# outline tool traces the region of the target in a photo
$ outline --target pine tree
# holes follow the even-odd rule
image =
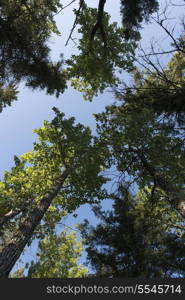
[[[178,232],[174,230],[173,226],[178,223],[176,216],[171,213],[169,208],[165,202],[157,204],[149,202],[148,196],[145,192],[141,191],[135,197],[131,195],[125,187],[120,186],[118,194],[114,196],[113,211],[102,211],[101,207],[96,207],[95,212],[96,216],[100,219],[100,223],[96,227],[90,226],[87,220],[81,225],[82,235],[85,241],[88,261],[95,271],[95,277],[139,277],[143,276],[148,278],[159,277],[169,277],[175,274],[181,276],[185,274],[185,261],[184,257],[185,243],[183,229]]]
[[[5,105],[10,105],[13,100],[16,100],[14,88],[21,80],[25,81],[27,86],[34,88],[46,89],[48,94],[56,94],[56,96],[63,92],[66,87],[66,80],[62,68],[62,59],[56,63],[53,63],[50,58],[50,49],[48,46],[48,40],[52,33],[59,34],[59,33],[54,20],[54,16],[61,7],[60,1],[56,0],[51,1],[43,0],[36,1],[8,0],[0,2],[0,88],[0,112]]]

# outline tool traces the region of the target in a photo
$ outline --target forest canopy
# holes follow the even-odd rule
[[[67,89],[75,88],[85,100],[94,101],[95,96],[103,94],[109,89],[114,97],[114,102],[98,113],[90,112],[96,123],[96,133],[89,127],[77,122],[74,117],[68,117],[56,107],[53,108],[54,116],[51,121],[43,121],[43,126],[33,131],[38,135],[32,150],[14,158],[14,164],[9,171],[5,171],[0,183],[0,277],[56,278],[69,277],[167,277],[184,277],[185,267],[184,255],[185,245],[185,181],[184,177],[185,165],[185,106],[184,102],[185,82],[185,56],[184,21],[179,18],[177,28],[174,28],[167,9],[178,5],[170,2],[162,7],[160,1],[152,0],[120,1],[120,20],[112,23],[111,14],[106,9],[107,0],[99,0],[94,7],[89,6],[86,0],[72,1],[66,4],[57,0],[48,1],[44,0],[36,1],[9,0],[0,2],[0,112],[8,105],[13,110],[21,83],[32,89],[39,89],[59,98]],[[55,20],[59,13],[65,19],[65,10],[75,4],[73,13],[74,21],[65,44],[75,43],[77,50],[66,60],[62,52],[58,61],[51,60],[51,47],[49,42],[53,34],[62,37]],[[72,213],[77,218],[76,210],[86,204],[95,214],[98,225],[92,226],[88,220],[69,230],[61,230],[64,218]],[[141,47],[142,29],[149,22],[159,26],[168,41],[164,48],[151,42],[150,49]],[[38,259],[25,263],[22,268],[11,272],[27,247],[31,247],[34,243],[38,243],[38,249],[34,249]],[[89,269],[77,261],[86,250]],[[108,211],[103,207],[106,200],[113,204]],[[184,1],[179,0],[181,7],[185,7]]]

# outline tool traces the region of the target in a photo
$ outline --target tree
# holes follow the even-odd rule
[[[35,229],[40,227],[43,231],[41,237],[48,231],[52,233],[55,228],[55,224],[60,220],[61,216],[74,210],[81,204],[94,202],[104,198],[105,193],[101,186],[108,180],[100,174],[104,167],[104,158],[105,152],[91,135],[90,129],[80,124],[74,125],[74,118],[64,119],[64,115],[55,108],[56,116],[51,123],[45,121],[43,127],[35,131],[38,135],[40,141],[34,144],[34,150],[19,157],[15,157],[15,165],[10,172],[6,172],[4,176],[4,181],[0,182],[0,202],[1,210],[0,223],[1,227],[2,243],[0,255],[0,277],[7,276],[22,252],[25,246],[35,237],[34,233]]]
[[[166,99],[167,103],[171,103],[171,110],[174,97],[174,93],[178,90],[178,84],[175,83],[175,77],[180,78],[176,74],[182,74],[179,64],[182,68],[181,60],[176,60],[176,53],[169,65],[173,65],[173,69],[176,76],[172,72],[168,71],[171,77],[170,84],[160,86],[160,81],[158,77],[151,76],[145,79],[143,86],[141,79],[140,83],[141,87],[131,90],[127,90],[120,96],[121,104],[109,106],[104,113],[97,115],[98,129],[100,137],[109,151],[111,157],[113,162],[122,176],[129,176],[141,187],[147,186],[160,188],[166,195],[166,200],[171,203],[172,209],[176,209],[184,219],[185,215],[184,186],[184,129],[184,116],[182,113],[179,119],[176,118],[176,112],[167,113],[155,110],[153,105],[161,100],[161,106],[166,107],[162,99]],[[169,91],[170,85],[172,82],[177,86],[176,91]],[[183,102],[181,86],[179,82],[179,100]],[[179,70],[179,73],[175,72],[175,70]]]
[[[95,207],[94,211],[100,222],[96,227],[90,226],[87,220],[81,226],[82,235],[85,241],[88,261],[95,271],[95,277],[139,277],[143,276],[148,278],[161,277],[169,277],[174,275],[183,276],[185,273],[185,263],[184,256],[185,242],[183,228],[179,224],[180,219],[169,209],[168,204],[164,200],[159,202],[151,202],[149,197],[152,191],[148,190],[140,190],[134,198],[125,186],[120,186],[118,193],[113,196],[113,211],[102,211],[101,207]],[[182,229],[175,230],[175,226]]]
[[[77,242],[76,238],[76,234],[66,231],[62,231],[58,236],[55,232],[54,236],[50,234],[40,241],[39,244],[37,255],[38,258],[36,262],[33,261],[25,266],[28,268],[28,274],[25,276],[23,273],[25,269],[21,269],[12,274],[11,277],[18,278],[22,277],[35,278],[78,278],[83,277],[87,274],[88,270],[82,265],[78,264],[78,261],[81,256],[83,248],[83,245],[81,241]]]
[[[161,29],[169,43],[168,47],[163,48],[158,41],[151,41],[150,50],[139,47],[138,55],[135,59],[134,81],[133,85],[124,85],[124,87],[119,93],[119,89],[116,90],[118,96],[128,103],[127,104],[131,103],[140,109],[147,108],[151,109],[160,115],[163,114],[172,115],[176,118],[177,122],[183,118],[184,110],[184,101],[183,97],[185,88],[184,81],[184,72],[185,62],[184,58],[185,50],[185,37],[184,35],[185,25],[183,21],[176,18],[178,23],[171,23],[170,12],[171,7],[169,3],[166,3],[165,7],[158,13],[152,19]],[[128,92],[133,95],[129,98],[124,95]],[[176,28],[177,24],[180,27]]]
[[[54,20],[54,16],[58,11],[62,7],[59,0],[47,1],[48,0],[30,1],[15,0],[17,1],[8,0],[6,1],[1,1],[0,8],[0,31],[1,35],[0,42],[0,77],[1,95],[8,95],[5,97],[1,97],[0,109],[7,105],[11,105],[11,101],[16,100],[14,88],[21,80],[26,80],[26,85],[32,88],[37,88],[46,89],[48,94],[52,94],[56,93],[57,97],[66,87],[66,79],[63,71],[62,70],[62,59],[56,63],[52,62],[49,56],[50,49],[48,46],[48,40],[52,33],[59,34],[57,27]],[[7,92],[11,90],[11,94]]]
[[[1,83],[0,84],[0,112],[2,111],[4,107],[8,105],[10,106],[12,102],[12,101],[17,100],[17,94],[18,92],[15,85],[14,84],[10,84],[6,86]]]
[[[144,61],[145,61],[144,70],[135,69],[134,73],[135,83],[133,86],[127,87],[121,92],[117,91],[117,95],[129,104],[134,105],[136,109],[140,109],[147,108],[151,109],[159,115],[164,114],[169,115],[176,117],[177,122],[182,118],[185,110],[184,105],[184,98],[183,98],[185,87],[184,70],[185,64],[184,51],[183,46],[179,51],[175,51],[173,56],[165,68],[162,69],[156,64],[145,54]],[[128,90],[130,91],[130,97],[124,97]]]
[[[140,25],[144,19],[149,20],[151,14],[158,10],[158,1],[154,0],[150,1],[146,0],[128,1],[121,1],[121,13],[123,17],[121,27],[115,22],[110,24],[110,15],[104,11],[106,0],[99,0],[98,9],[88,7],[85,3],[85,1],[80,1],[79,9],[74,11],[76,16],[74,24],[70,34],[69,39],[73,40],[72,35],[75,27],[79,26],[78,32],[82,35],[79,41],[78,48],[80,52],[76,55],[72,55],[70,59],[66,61],[67,65],[67,75],[70,79],[73,87],[84,94],[84,98],[90,100],[100,92],[102,93],[107,87],[117,86],[120,82],[120,80],[117,74],[123,71],[129,71],[133,70],[133,61],[136,47],[140,38],[139,31]]]
[[[26,84],[33,88],[46,88],[49,94],[63,92],[66,87],[66,81],[70,80],[73,86],[85,94],[85,97],[91,100],[93,96],[110,86],[117,86],[121,82],[116,72],[124,69],[135,72],[136,87],[126,88],[126,93],[122,94],[122,105],[113,105],[107,108],[105,112],[96,116],[99,137],[93,138],[89,129],[79,124],[74,126],[74,119],[65,120],[64,115],[55,109],[56,116],[51,123],[45,122],[43,127],[35,131],[41,140],[34,145],[34,150],[19,157],[15,157],[15,165],[10,172],[6,172],[3,179],[0,183],[0,225],[1,229],[0,276],[8,276],[13,266],[21,254],[25,246],[35,238],[44,238],[47,234],[54,234],[56,224],[64,214],[71,212],[83,203],[91,203],[105,198],[106,194],[102,186],[107,180],[102,174],[103,170],[115,166],[121,178],[130,176],[130,181],[134,181],[140,189],[147,188],[152,190],[151,197],[158,195],[158,203],[163,197],[183,218],[185,214],[184,187],[184,147],[183,118],[177,119],[175,113],[183,111],[178,104],[178,111],[174,108],[177,102],[183,103],[184,84],[183,73],[184,60],[183,55],[183,37],[175,45],[178,52],[163,73],[157,71],[149,76],[135,69],[133,63],[137,43],[140,37],[138,33],[142,20],[148,20],[151,13],[157,10],[157,1],[122,1],[123,27],[119,27],[116,23],[111,24],[109,15],[104,11],[106,0],[99,0],[98,9],[89,8],[83,0],[79,1],[79,7],[75,12],[75,21],[68,40],[73,40],[72,36],[75,26],[79,28],[80,37],[78,47],[79,53],[66,60],[66,69],[62,71],[62,60],[54,64],[49,57],[49,48],[47,44],[49,38],[52,33],[58,33],[54,20],[54,14],[63,9],[58,0],[52,1],[15,1],[15,5],[10,1],[2,1],[0,8],[0,28],[2,32],[0,40],[0,72],[1,80],[0,85],[1,109],[7,104],[11,104],[12,99],[16,99],[16,84],[22,80],[26,80]],[[170,98],[172,104],[166,109],[166,104]],[[132,7],[134,12],[129,18],[129,11]],[[160,107],[158,99],[164,99]]]
[[[80,12],[76,10],[77,21],[77,25],[81,27],[77,30],[81,35],[78,46],[79,52],[77,55],[73,55],[66,62],[68,66],[66,72],[71,81],[73,87],[83,93],[85,99],[92,100],[93,96],[97,95],[99,91],[102,93],[107,87],[118,85],[119,79],[117,73],[126,70],[132,70],[133,55],[137,44],[136,41],[127,42],[124,38],[123,29],[115,22],[110,24],[110,15],[104,12],[102,16],[102,31],[98,30],[91,34],[92,29],[96,23],[97,9],[87,7],[84,3],[83,8]]]
[[[158,10],[159,6],[158,0],[121,0],[121,8],[122,20],[123,26],[125,29],[126,38],[128,39],[132,38],[133,30],[138,31],[141,26],[141,24],[143,20],[148,21],[152,13],[156,12]]]
[[[115,74],[117,69],[123,69],[130,70],[132,66],[133,56],[139,37],[138,32],[132,32],[128,41],[128,34],[125,40],[125,32],[128,31],[128,26],[138,28],[143,19],[148,19],[153,12],[157,10],[157,1],[138,0],[134,5],[127,1],[121,1],[123,18],[123,28],[118,27],[116,23],[109,24],[110,17],[104,10],[106,0],[99,0],[99,4],[97,9],[93,9],[87,6],[84,0],[80,0],[78,9],[74,9],[75,20],[71,30],[67,44],[70,39],[73,40],[72,33],[78,25],[81,36],[78,45],[79,55],[72,55],[69,60],[64,61],[61,53],[61,59],[57,62],[52,62],[49,55],[51,50],[48,45],[48,41],[52,34],[60,34],[56,25],[54,17],[75,1],[71,1],[67,6],[62,5],[59,0],[42,0],[36,1],[26,0],[3,0],[0,4],[0,31],[1,35],[0,42],[0,111],[7,105],[11,105],[12,101],[16,100],[16,87],[21,80],[25,80],[27,87],[45,89],[48,94],[56,94],[57,98],[67,87],[67,80],[71,80],[73,86],[84,93],[85,98],[92,100],[93,96],[102,91],[108,86],[112,86],[118,84],[118,79]],[[66,63],[66,70],[63,69],[63,63]],[[133,16],[128,19],[128,15]]]

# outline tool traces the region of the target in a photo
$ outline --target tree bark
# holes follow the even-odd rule
[[[8,277],[8,276],[14,265],[20,256],[25,247],[32,236],[35,229],[42,219],[52,201],[57,195],[61,189],[69,173],[66,169],[57,183],[49,193],[43,197],[37,207],[32,210],[26,218],[20,224],[18,229],[15,233],[13,237],[8,243],[2,250],[0,254],[0,278],[4,277]]]
[[[98,10],[97,17],[97,21],[92,30],[91,35],[91,41],[93,41],[96,34],[99,28],[104,44],[105,48],[106,46],[106,35],[104,31],[103,23],[102,22],[103,20],[104,6],[106,2],[106,0],[99,0]]]

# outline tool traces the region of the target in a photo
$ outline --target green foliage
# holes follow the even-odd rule
[[[16,85],[10,84],[7,86],[6,86],[2,83],[0,83],[0,113],[3,109],[3,108],[7,106],[8,105],[10,106],[12,102],[12,101],[17,100],[17,94],[18,92],[15,86]]]
[[[133,38],[133,34],[134,32],[138,32],[138,30],[141,26],[141,24],[143,20],[147,21],[150,19],[150,15],[158,10],[158,0],[121,0],[121,10],[123,27],[125,28],[125,37],[129,39],[131,38],[132,39]]]
[[[17,271],[10,275],[10,278],[24,278],[25,277],[24,272],[24,268],[20,268],[22,269],[18,269]]]
[[[143,19],[148,19],[151,13],[157,9],[157,4],[155,0],[151,1],[134,1],[121,1],[123,18],[123,28],[118,26],[116,22],[110,24],[110,16],[104,10],[101,12],[97,9],[91,8],[86,5],[84,1],[80,1],[79,5],[79,9],[74,9],[76,20],[74,24],[81,36],[77,47],[79,51],[79,55],[72,55],[70,59],[65,62],[67,66],[66,70],[62,69],[63,61],[63,57],[57,62],[52,62],[50,58],[50,48],[48,45],[48,41],[52,34],[60,35],[54,17],[63,7],[59,0],[19,1],[8,0],[0,2],[0,80],[4,90],[0,99],[0,111],[7,105],[16,99],[16,93],[13,86],[24,79],[26,86],[36,89],[36,88],[45,89],[48,94],[54,94],[58,97],[67,88],[66,81],[69,80],[74,88],[83,93],[85,99],[92,100],[99,92],[101,93],[108,87],[118,86],[119,81],[118,72],[125,70],[130,71],[133,67],[133,59],[136,46],[140,37],[137,31],[132,30],[132,27],[138,27]],[[97,22],[99,29],[92,35]],[[131,34],[128,40],[125,33],[129,30]]]
[[[106,88],[117,85],[119,81],[119,79],[116,73],[125,70],[131,70],[132,66],[134,51],[136,47],[136,41],[130,42],[125,42],[123,35],[123,29],[119,27],[116,22],[110,24],[110,15],[104,12],[103,18],[102,20],[103,32],[99,29],[92,40],[91,33],[97,18],[97,9],[87,7],[84,3],[83,9],[80,13],[76,10],[74,10],[75,14],[78,15],[77,21],[78,31],[81,35],[78,46],[79,54],[77,55],[72,55],[70,59],[66,61],[68,66],[67,71],[68,76],[71,80],[72,86],[84,94],[84,98],[90,100],[100,92],[102,93]]]
[[[88,270],[82,265],[77,263],[80,258],[83,250],[83,245],[81,241],[78,242],[76,239],[76,234],[64,231],[58,235],[54,234],[55,235],[49,235],[39,242],[39,249],[37,255],[38,258],[36,262],[32,261],[28,267],[28,273],[27,277],[32,278],[78,278],[83,277],[87,274]]]
[[[117,93],[118,97],[123,100],[129,105],[130,105],[140,112],[143,108],[147,108],[154,111],[159,115],[163,113],[167,115],[173,115],[180,119],[185,110],[184,102],[185,80],[184,72],[185,68],[185,60],[183,52],[176,52],[171,59],[165,68],[161,71],[157,65],[153,65],[148,62],[145,69],[141,72],[140,70],[136,70],[133,72],[134,76],[134,85],[130,88],[124,90],[129,91],[129,95],[123,92],[124,93]]]
[[[184,183],[182,175],[184,171],[184,153],[183,144],[181,141],[183,134],[180,128],[176,128],[174,120],[170,121],[164,117],[157,117],[156,114],[148,109],[144,109],[140,112],[139,112],[133,108],[123,104],[124,105],[107,107],[106,112],[96,116],[98,123],[98,130],[100,135],[103,140],[106,140],[107,146],[111,147],[110,156],[111,153],[120,172],[127,172],[131,176],[139,177],[138,182],[143,180],[149,184],[150,180],[147,176],[147,173],[142,172],[143,168],[141,158],[143,154],[148,162],[156,168],[159,173],[164,172],[166,177],[171,179],[175,183],[181,185]]]
[[[173,208],[176,208],[181,215],[185,217],[184,202],[184,167],[185,163],[184,146],[184,122],[183,105],[180,115],[178,113],[179,102],[172,97],[179,92],[181,104],[184,102],[183,93],[184,86],[183,69],[183,56],[178,53],[173,58],[166,68],[163,74],[152,74],[144,79],[140,71],[135,73],[135,83],[136,89],[126,89],[125,94],[118,93],[117,95],[121,101],[121,104],[113,105],[107,107],[105,112],[96,115],[98,133],[103,144],[109,152],[110,158],[120,174],[121,177],[130,176],[130,181],[134,181],[139,187],[149,187],[156,186],[166,193],[166,201],[170,202]],[[166,112],[156,111],[155,106],[159,102],[159,109],[163,108]],[[171,100],[174,100],[173,106],[177,108],[174,113]],[[167,107],[162,96],[164,96],[169,105]]]
[[[127,189],[121,186],[118,193],[113,196],[114,202],[112,211],[102,211],[101,207],[96,207],[95,213],[101,222],[96,227],[90,226],[87,220],[81,226],[82,235],[85,239],[86,249],[88,255],[88,259],[95,271],[95,276],[100,277],[139,277],[141,276],[149,278],[158,277],[170,277],[175,273],[179,275],[185,275],[185,262],[184,257],[185,241],[183,235],[183,228],[179,233],[175,232],[173,226],[179,222],[178,218],[170,211],[169,206],[165,201],[160,201],[158,204],[150,202],[149,196],[151,191],[140,190],[134,198]]]
[[[18,157],[14,157],[15,165],[10,171],[4,173],[4,177],[0,184],[0,206],[1,248],[0,259],[4,262],[3,252],[9,260],[12,237],[14,240],[15,258],[22,252],[16,244],[24,236],[24,243],[36,238],[43,239],[39,245],[39,261],[30,265],[29,277],[83,277],[87,271],[76,263],[81,252],[81,244],[76,243],[76,237],[72,234],[62,233],[59,237],[55,233],[56,225],[64,215],[72,212],[83,203],[95,203],[108,197],[103,186],[108,180],[102,172],[114,166],[121,183],[129,177],[129,184],[136,183],[140,190],[135,198],[123,189],[121,198],[115,196],[114,212],[106,213],[96,208],[96,214],[104,222],[96,228],[90,228],[87,222],[82,229],[88,248],[89,259],[97,271],[97,275],[110,277],[115,276],[170,276],[175,272],[184,275],[184,238],[181,231],[182,221],[169,206],[175,209],[181,200],[183,206],[180,213],[185,216],[184,165],[185,165],[184,144],[184,72],[185,64],[183,48],[184,38],[177,40],[181,48],[161,73],[155,65],[146,66],[146,72],[133,68],[134,53],[140,37],[138,31],[143,20],[149,20],[149,15],[158,9],[157,1],[121,1],[123,18],[123,28],[118,27],[117,23],[110,23],[110,16],[106,13],[102,13],[102,19],[98,20],[101,11],[87,7],[84,2],[80,10],[74,10],[78,30],[81,35],[78,46],[79,54],[66,61],[67,66],[66,70],[62,70],[63,59],[56,63],[52,62],[49,56],[48,40],[52,33],[59,34],[53,17],[62,6],[58,0],[22,1],[0,1],[0,111],[17,98],[16,84],[24,79],[28,87],[46,89],[47,93],[59,95],[66,87],[66,80],[71,81],[72,86],[84,94],[84,98],[90,100],[108,87],[117,87],[120,82],[117,74],[124,70],[133,71],[135,79],[134,86],[126,89],[124,94],[117,93],[117,97],[122,101],[120,105],[110,105],[103,113],[96,115],[98,137],[93,137],[89,128],[75,122],[74,118],[65,119],[63,114],[54,108],[56,115],[52,122],[45,121],[42,128],[35,130],[39,139],[34,145],[33,150]],[[40,224],[36,224],[38,229],[32,234],[26,228],[32,225],[34,211],[39,215],[39,206],[60,182],[61,177],[67,169],[68,175],[59,191],[52,201]],[[14,277],[24,276],[24,270],[18,270]],[[26,236],[26,229],[32,237]]]
[[[42,234],[37,234],[36,237],[43,237],[45,233],[53,232],[56,224],[66,212],[72,212],[82,204],[87,203],[93,203],[104,198],[106,194],[102,185],[108,180],[100,174],[104,167],[104,157],[106,154],[102,148],[91,135],[90,129],[80,124],[74,125],[74,118],[67,119],[55,108],[56,116],[51,123],[45,121],[43,127],[34,131],[38,134],[39,140],[34,145],[33,150],[19,157],[14,157],[15,165],[9,172],[5,172],[4,176],[4,180],[0,182],[0,223],[2,223],[4,234],[10,230],[12,236],[20,221],[30,214],[37,206],[45,195],[50,192],[57,183],[61,175],[66,168],[69,172],[69,175],[60,191],[53,201],[44,217],[43,222],[38,228],[41,228]],[[4,219],[10,211],[17,213],[13,218],[4,223]]]
[[[45,0],[33,1],[8,0],[6,1],[1,1],[0,8],[0,72],[1,84],[6,86],[11,92],[7,92],[7,96],[1,97],[1,110],[4,105],[9,104],[15,99],[15,93],[12,84],[18,83],[21,80],[25,80],[28,87],[35,88],[47,89],[47,93],[52,94],[56,93],[57,97],[66,87],[66,82],[64,74],[62,70],[62,60],[54,64],[49,57],[50,48],[48,46],[48,40],[52,33],[59,34],[59,33],[54,20],[54,16],[61,7],[60,0],[55,0],[49,1]]]

